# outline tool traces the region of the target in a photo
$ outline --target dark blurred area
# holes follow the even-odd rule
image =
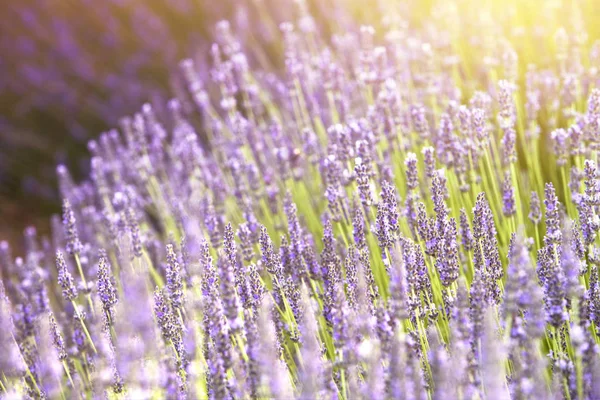
[[[138,0],[26,0],[17,2],[9,0],[3,3],[0,19],[0,227],[0,238],[19,236],[26,225],[36,224],[42,232],[47,230],[47,215],[60,211],[55,172],[55,166],[60,163],[68,165],[75,178],[80,179],[88,174],[89,160],[86,145],[88,140],[117,125],[119,118],[137,111],[146,102],[162,105],[177,92],[179,60],[191,56],[207,62],[216,24],[221,19],[228,19],[235,33],[243,30],[245,42],[260,42],[261,54],[254,54],[255,62],[264,63],[269,62],[267,54],[277,51],[277,24],[293,16],[293,8],[277,7],[278,1]]]

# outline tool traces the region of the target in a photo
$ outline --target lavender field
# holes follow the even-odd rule
[[[0,399],[490,399],[600,399],[600,157],[600,2],[590,0],[372,2],[283,0],[275,5],[257,0],[241,2],[233,19],[198,17],[211,40],[176,49],[168,45],[171,35],[148,37],[170,84],[154,92],[134,69],[114,80],[109,97],[90,99],[95,106],[54,104],[50,111],[60,123],[95,130],[94,118],[111,127],[96,137],[84,133],[78,140],[87,141],[86,166],[66,161],[56,166],[56,187],[62,202],[62,215],[51,216],[49,236],[26,227],[22,248],[0,241]],[[183,0],[165,6],[170,12],[190,2]],[[65,142],[74,132],[50,133]],[[70,64],[83,68],[76,51]],[[61,89],[76,90],[72,82]],[[28,129],[44,131],[43,124]]]

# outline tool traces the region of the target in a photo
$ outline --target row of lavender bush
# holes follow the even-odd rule
[[[597,233],[600,228],[600,178],[597,165],[600,134],[599,44],[590,46],[581,23],[557,30],[550,46],[547,69],[522,64],[536,53],[536,35],[522,32],[519,51],[495,27],[487,8],[479,9],[481,31],[469,41],[461,40],[461,15],[473,15],[465,1],[445,2],[419,27],[390,12],[380,32],[368,26],[323,40],[311,15],[301,6],[297,24],[281,24],[285,77],[251,66],[228,22],[219,23],[210,66],[186,60],[180,64],[187,91],[168,103],[168,119],[159,118],[150,104],[89,144],[91,179],[75,185],[66,166],[57,167],[64,214],[52,220],[52,237],[39,239],[34,228],[25,231],[26,256],[14,259],[6,242],[1,243],[2,283],[0,302],[0,392],[3,396],[36,398],[395,399],[600,399],[600,364],[597,329],[600,325],[600,254]]]

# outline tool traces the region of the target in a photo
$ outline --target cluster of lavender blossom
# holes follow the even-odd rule
[[[52,219],[52,236],[39,238],[32,227],[25,231],[25,256],[14,259],[6,242],[0,244],[2,279],[0,293],[0,394],[12,398],[377,399],[600,399],[600,296],[598,231],[600,227],[600,174],[597,167],[600,138],[600,76],[592,62],[600,45],[594,45],[588,58],[581,35],[557,32],[554,69],[529,68],[521,75],[519,54],[506,39],[482,46],[480,55],[501,50],[501,57],[470,64],[442,38],[430,43],[434,31],[393,23],[382,39],[370,25],[323,42],[309,13],[303,8],[297,24],[281,24],[286,69],[283,77],[252,68],[228,22],[219,22],[210,67],[185,60],[180,64],[187,91],[168,103],[169,117],[161,120],[150,103],[88,146],[92,156],[90,179],[76,185],[66,167],[57,167],[64,215]],[[208,67],[210,79],[199,78]]]

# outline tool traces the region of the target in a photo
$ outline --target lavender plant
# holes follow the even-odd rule
[[[34,228],[25,232],[25,256],[14,259],[6,242],[1,243],[2,281],[0,288],[0,393],[7,397],[45,398],[356,399],[463,399],[600,398],[599,326],[600,320],[598,154],[600,143],[600,80],[596,68],[600,46],[588,46],[582,30],[558,30],[553,61],[548,68],[522,67],[521,58],[525,53],[483,21],[480,34],[489,41],[462,42],[455,23],[471,14],[462,1],[446,2],[432,17],[433,25],[412,26],[393,16],[381,33],[368,25],[326,39],[305,7],[296,23],[281,24],[285,75],[271,74],[252,65],[226,22],[221,22],[210,65],[181,61],[187,91],[168,103],[169,118],[161,118],[149,103],[91,145],[91,179],[75,184],[66,166],[57,167],[64,215],[53,219],[53,236],[38,238]]]

